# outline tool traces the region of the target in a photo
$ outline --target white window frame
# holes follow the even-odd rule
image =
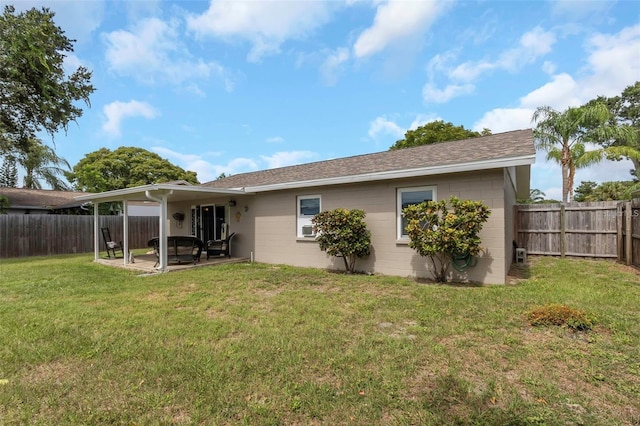
[[[407,240],[409,239],[408,235],[403,233],[404,230],[402,226],[402,194],[409,192],[432,191],[432,201],[437,201],[437,193],[436,186],[420,186],[416,187],[407,187],[397,188],[397,208],[396,212],[397,220],[397,240]]]
[[[301,208],[301,201],[309,199],[318,199],[318,213],[322,211],[322,201],[321,197],[318,193],[317,195],[302,195],[297,197],[296,204],[296,234],[297,238],[315,238],[315,233],[313,232],[309,235],[303,235],[303,227],[312,225],[311,219],[316,215],[307,215],[302,213]]]

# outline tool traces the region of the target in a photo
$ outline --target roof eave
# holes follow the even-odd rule
[[[204,187],[196,186],[173,185],[169,184],[151,184],[141,186],[109,191],[101,193],[88,194],[75,197],[76,200],[81,201],[100,202],[117,201],[133,197],[138,196],[142,199],[144,194],[148,191],[151,192],[170,191],[177,192],[206,193],[232,195],[243,195],[248,192],[234,189]]]
[[[453,173],[475,171],[509,167],[535,164],[535,153],[530,155],[456,164],[435,166],[411,169],[387,171],[329,178],[264,185],[252,186],[244,188],[248,192],[262,192],[309,187],[324,186],[385,180]]]

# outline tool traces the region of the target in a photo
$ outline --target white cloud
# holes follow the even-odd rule
[[[531,119],[534,109],[526,108],[499,108],[486,112],[472,127],[476,131],[482,131],[482,129],[486,128],[490,129],[493,133],[499,133],[519,129],[531,128]]]
[[[624,88],[638,80],[640,75],[640,23],[634,26],[625,28],[615,35],[603,34],[596,34],[588,40],[587,48],[590,52],[587,69],[592,74],[584,80],[584,96],[590,99],[599,95],[610,96],[619,95]]]
[[[252,62],[259,62],[264,56],[279,52],[281,44],[290,39],[298,39],[305,36],[328,21],[330,16],[330,6],[327,2],[309,1],[294,1],[288,2],[266,1],[235,1],[211,0],[208,10],[201,15],[193,15],[187,18],[187,27],[199,37],[210,36],[217,37],[229,40],[241,39],[249,42],[253,45],[246,59]]]
[[[550,81],[520,98],[517,108],[498,108],[487,112],[474,125],[474,129],[490,128],[494,133],[499,132],[531,127],[531,117],[535,109],[540,106],[549,106],[557,110],[563,110],[570,106],[578,106],[600,95],[611,96],[620,94],[623,89],[637,81],[640,70],[640,25],[625,28],[613,35],[597,34],[589,38],[587,47],[590,51],[586,67],[580,71],[581,79],[577,79],[566,73],[551,76]]]
[[[275,137],[270,137],[266,139],[266,142],[271,143],[279,144],[284,142],[284,138],[283,138],[279,136],[273,136]]]
[[[375,141],[378,141],[381,137],[390,136],[396,139],[402,138],[406,130],[403,129],[394,122],[389,120],[386,117],[382,116],[377,118],[371,122],[368,133],[369,137]]]
[[[373,55],[392,45],[410,38],[418,38],[428,31],[431,25],[443,10],[444,3],[428,0],[409,2],[405,0],[390,0],[390,1],[378,4],[376,14],[373,25],[362,32],[356,41],[353,47],[355,57],[361,58]]]
[[[413,130],[421,126],[434,121],[441,120],[443,120],[438,115],[432,114],[419,114],[412,122],[407,130]]]
[[[329,53],[321,67],[321,72],[324,82],[328,85],[335,85],[337,81],[337,74],[342,68],[344,63],[348,61],[350,56],[348,48],[339,48]]]
[[[177,19],[166,22],[156,18],[150,18],[139,21],[132,31],[119,30],[103,34],[103,39],[107,47],[105,55],[110,69],[118,75],[130,76],[145,84],[164,83],[179,84],[194,79],[207,79],[213,76],[221,80],[228,91],[233,89],[232,79],[228,72],[220,65],[214,62],[206,62],[202,60],[194,60],[185,46],[180,40],[179,25]]]
[[[556,0],[551,2],[552,10],[554,14],[576,19],[582,19],[587,16],[599,14],[604,16],[606,11],[616,2],[598,1],[581,1],[578,3],[574,0]]]
[[[393,121],[384,116],[378,117],[370,123],[368,134],[370,138],[377,144],[381,142],[389,143],[393,143],[403,138],[407,130],[413,130],[427,123],[441,119],[440,117],[434,114],[418,114],[407,128],[404,128]]]
[[[545,61],[542,66],[542,70],[545,74],[552,75],[556,72],[556,66],[553,62],[549,61]]]
[[[260,157],[262,161],[266,162],[268,170],[269,169],[298,164],[310,161],[317,157],[317,154],[311,151],[292,151],[288,152],[278,152],[270,156],[261,155]]]
[[[25,11],[35,7],[39,9],[45,6],[55,13],[54,22],[65,31],[65,35],[71,39],[77,40],[75,45],[89,44],[92,40],[92,34],[101,24],[104,17],[105,1],[70,1],[48,0],[22,0],[10,2],[1,1],[0,4],[4,9],[4,4],[8,3],[13,4],[18,12]]]
[[[473,93],[475,86],[471,84],[464,84],[460,85],[452,84],[448,85],[443,89],[439,89],[429,82],[423,88],[422,94],[424,102],[431,103],[444,103],[456,97],[467,94]]]
[[[578,83],[568,74],[565,73],[552,76],[551,81],[536,89],[524,96],[520,100],[520,105],[529,108],[534,109],[540,106],[550,106],[555,109],[563,109],[569,106],[578,106],[582,104],[582,100],[578,97],[579,93]]]
[[[120,126],[123,119],[133,117],[143,117],[147,119],[152,119],[158,116],[159,114],[149,103],[133,100],[126,102],[116,101],[106,105],[102,108],[107,120],[103,127],[104,131],[114,136],[120,136],[121,132]]]
[[[613,35],[597,34],[590,37],[587,46],[589,53],[586,67],[579,72],[580,79],[565,73],[551,76],[551,81],[521,97],[517,108],[498,108],[487,112],[474,125],[475,131],[485,127],[490,128],[494,133],[524,128],[532,127],[531,117],[536,107],[547,105],[560,111],[570,106],[581,105],[599,95],[612,96],[620,94],[627,86],[634,84],[640,74],[640,25],[625,28]],[[546,193],[548,198],[561,199],[560,178],[560,166],[547,161],[545,152],[538,152],[536,163],[532,169],[532,188],[537,188]],[[597,182],[630,179],[629,171],[633,164],[627,160],[617,162],[605,160],[594,166],[576,171],[575,186],[586,179]]]
[[[467,61],[456,66],[450,66],[456,55],[453,51],[434,56],[430,61],[428,67],[429,78],[423,89],[423,100],[428,103],[443,103],[457,97],[470,94],[475,91],[475,82],[485,73],[497,70],[502,70],[514,72],[531,63],[550,52],[556,40],[554,33],[545,31],[540,27],[536,27],[522,35],[517,46],[506,50],[501,53],[493,60],[484,59],[477,61]],[[447,82],[442,90],[435,83],[438,74],[444,74]]]
[[[205,157],[212,156],[221,156],[220,152],[208,152],[201,155],[193,155],[180,153],[164,147],[152,147],[151,150],[168,159],[173,163],[187,170],[196,172],[199,181],[203,183],[217,179],[221,174],[230,175],[258,170],[258,164],[252,159],[240,157],[232,159],[226,164],[213,164],[209,161],[205,160]]]

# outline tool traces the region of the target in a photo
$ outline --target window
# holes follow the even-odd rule
[[[437,201],[436,196],[436,188],[431,186],[429,187],[398,188],[397,193],[397,233],[398,239],[406,239],[408,236],[405,231],[406,225],[406,220],[402,216],[402,209],[410,205],[418,204],[424,201]]]
[[[308,195],[306,196],[298,196],[297,201],[297,237],[302,238],[315,237],[312,227],[311,219],[321,211],[321,197],[318,195]]]

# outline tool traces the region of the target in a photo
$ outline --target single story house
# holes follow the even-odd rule
[[[90,214],[92,209],[86,207],[87,201],[79,201],[75,198],[81,194],[86,195],[87,193],[68,191],[4,187],[0,187],[0,196],[6,197],[9,202],[9,207],[4,211],[7,214]],[[129,216],[159,216],[159,205],[155,202],[147,200],[144,201],[129,203]]]
[[[34,189],[5,187],[0,187],[0,196],[6,197],[9,202],[9,207],[4,212],[8,214],[49,214],[72,213],[84,213],[83,206],[86,202],[82,202],[74,199],[81,193],[68,191]]]
[[[337,208],[362,209],[367,213],[365,220],[371,233],[372,250],[369,256],[358,261],[357,269],[368,272],[400,276],[431,277],[429,262],[408,246],[409,241],[403,229],[401,213],[403,206],[427,199],[435,200],[448,199],[452,194],[462,199],[481,200],[491,209],[491,215],[481,233],[484,250],[475,266],[461,273],[452,270],[452,279],[485,283],[504,283],[512,262],[514,233],[514,207],[517,198],[529,197],[530,169],[536,158],[532,131],[527,129],[474,138],[285,167],[235,175],[192,187],[167,184],[156,184],[76,197],[81,201],[101,202],[124,201],[125,251],[127,251],[126,226],[128,201],[156,200],[160,205],[160,222],[159,229],[161,258],[159,270],[167,270],[166,235],[195,235],[204,241],[221,237],[223,226],[236,233],[231,254],[267,263],[337,269],[343,268],[341,260],[329,256],[320,250],[310,227],[312,217],[318,212]],[[184,215],[184,223],[171,219],[176,212]],[[94,235],[98,241],[97,224]],[[98,258],[97,242],[94,256]]]

